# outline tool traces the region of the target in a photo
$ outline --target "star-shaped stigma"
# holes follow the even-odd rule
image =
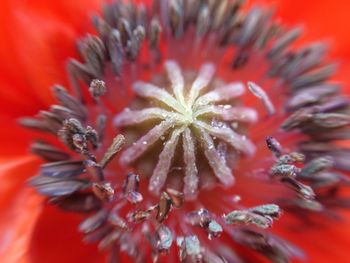
[[[257,118],[256,111],[250,108],[239,106],[233,106],[232,102],[245,92],[245,86],[239,82],[230,83],[215,87],[212,84],[216,66],[210,63],[203,64],[192,84],[188,83],[176,61],[165,61],[165,70],[171,87],[159,87],[151,83],[137,82],[132,86],[136,95],[155,103],[150,107],[136,110],[126,109],[115,117],[115,126],[122,127],[138,125],[151,120],[160,121],[144,135],[123,152],[120,159],[122,165],[130,165],[139,158],[159,140],[164,140],[163,147],[149,182],[149,191],[158,194],[165,184],[176,152],[181,147],[183,153],[182,160],[182,171],[184,175],[183,185],[183,191],[186,197],[192,197],[196,195],[199,184],[200,171],[197,167],[198,158],[198,151],[201,150],[213,172],[216,178],[224,185],[231,185],[235,182],[231,169],[227,163],[225,153],[219,149],[220,143],[233,149],[237,152],[241,152],[249,156],[254,153],[255,148],[251,141],[244,135],[239,134],[235,129],[242,122],[248,123],[255,122]]]

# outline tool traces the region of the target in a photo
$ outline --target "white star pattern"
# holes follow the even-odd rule
[[[120,160],[123,165],[129,165],[139,158],[151,147],[166,134],[170,136],[165,142],[157,163],[149,182],[149,191],[158,194],[165,184],[170,170],[177,146],[182,136],[182,141],[184,177],[184,193],[186,197],[194,196],[197,192],[199,182],[196,161],[196,144],[198,144],[214,174],[223,185],[233,185],[234,177],[230,168],[220,154],[216,147],[215,140],[219,140],[231,147],[249,156],[254,154],[255,148],[252,142],[245,136],[237,133],[229,123],[236,122],[242,122],[251,123],[256,121],[257,117],[256,111],[250,108],[225,104],[242,95],[245,91],[244,85],[239,82],[230,83],[208,91],[208,89],[215,73],[214,64],[206,63],[202,65],[196,78],[188,90],[185,90],[186,84],[179,65],[174,61],[165,61],[166,72],[171,84],[172,95],[164,88],[148,83],[138,82],[133,85],[133,89],[137,96],[153,101],[162,102],[166,107],[152,107],[139,110],[126,109],[115,118],[114,122],[117,127],[124,127],[132,125],[137,125],[149,120],[159,120],[159,123],[152,128],[122,153]],[[208,117],[220,119],[219,126],[213,122],[208,123]]]

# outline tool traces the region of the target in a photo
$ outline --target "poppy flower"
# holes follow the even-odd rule
[[[0,130],[1,193],[0,254],[3,262],[147,262],[151,261],[258,262],[330,262],[346,262],[348,238],[348,161],[349,101],[347,97],[349,78],[347,23],[346,0],[338,0],[332,4],[327,1],[252,1],[246,4],[241,1],[119,1],[105,4],[98,0],[80,1],[6,1],[1,2],[0,29],[4,40],[0,42],[2,123]],[[326,36],[331,40],[315,41]],[[335,58],[340,59],[341,65],[337,67]]]

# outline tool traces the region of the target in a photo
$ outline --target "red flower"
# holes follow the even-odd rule
[[[28,153],[28,145],[38,134],[18,126],[17,119],[24,116],[30,116],[56,102],[52,97],[49,87],[57,83],[69,86],[64,64],[71,57],[79,58],[75,47],[76,41],[89,32],[94,32],[90,20],[91,15],[101,9],[101,1],[57,1],[50,3],[46,1],[6,1],[0,3],[0,32],[3,37],[0,43],[0,85],[1,119],[0,136],[0,188],[2,195],[0,199],[0,254],[3,262],[103,262],[106,256],[93,245],[86,245],[81,242],[83,236],[76,231],[82,216],[63,212],[55,207],[44,204],[44,198],[27,186],[27,179],[36,174],[42,161]],[[346,60],[350,56],[349,39],[347,32],[347,0],[338,0],[332,4],[327,1],[261,1],[277,5],[277,16],[290,25],[302,23],[307,29],[300,45],[319,38],[329,39],[331,48],[330,58],[339,58],[342,63],[334,78],[344,83],[344,91],[348,91],[350,63]],[[344,221],[325,220],[320,214],[313,215],[323,224],[301,228],[287,212],[274,227],[275,232],[304,250],[310,262],[347,262],[348,230],[348,212],[341,211]],[[240,183],[243,188],[242,193],[255,191],[254,184],[248,186],[245,181]],[[229,76],[224,69],[218,68],[220,78]],[[147,74],[140,74],[139,80],[148,80]],[[257,101],[251,99],[247,104],[251,106]],[[348,145],[348,140],[341,140],[341,145]],[[200,195],[200,199],[205,203],[207,199]],[[163,44],[161,50],[170,48]]]

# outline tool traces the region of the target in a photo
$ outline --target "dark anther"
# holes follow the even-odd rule
[[[166,219],[171,208],[171,199],[167,193],[165,192],[164,191],[161,195],[160,199],[159,204],[158,212],[156,217],[157,221],[161,223],[162,222]]]
[[[93,98],[97,98],[106,94],[107,90],[105,82],[101,80],[95,79],[93,80],[92,80],[89,87],[89,91],[91,95]]]
[[[273,153],[276,157],[280,157],[282,153],[282,146],[280,144],[275,138],[271,137],[267,137],[266,140],[267,145],[268,147]]]
[[[111,185],[111,184],[107,182],[105,183],[93,183],[92,186],[92,190],[95,195],[101,200],[105,202],[110,202],[114,197],[114,190]]]

